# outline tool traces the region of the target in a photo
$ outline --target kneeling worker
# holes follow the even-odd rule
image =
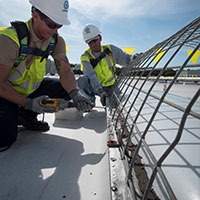
[[[87,97],[93,102],[95,102],[95,95],[99,95],[102,105],[105,106],[106,104],[106,97],[111,95],[112,91],[112,87],[117,79],[115,72],[116,71],[115,66],[117,64],[124,66],[128,65],[136,56],[130,55],[125,52],[119,48],[113,45],[101,45],[102,38],[100,30],[94,25],[88,23],[83,30],[83,40],[87,43],[89,47],[81,56],[81,69],[84,75],[80,77],[77,81],[78,86],[82,94]]]
[[[38,113],[50,112],[54,112],[57,110],[50,106],[44,106],[40,103],[42,99],[51,98],[61,98],[59,109],[63,109],[68,106],[68,100],[72,99],[75,107],[80,111],[90,111],[92,107],[91,103],[88,99],[81,95],[76,87],[76,81],[65,53],[65,43],[63,38],[58,33],[58,29],[64,25],[69,24],[68,16],[68,0],[28,0],[32,5],[32,18],[25,22],[13,22],[11,27],[5,29],[0,31],[0,151],[6,150],[17,139],[18,131],[18,123],[29,129],[35,131],[49,131],[49,127],[48,122],[38,121],[37,116]],[[45,67],[47,55],[51,55],[54,59],[55,63],[60,79],[52,78],[44,78],[46,72]]]

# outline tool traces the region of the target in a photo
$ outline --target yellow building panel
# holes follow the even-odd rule
[[[135,51],[136,48],[129,48],[125,47],[127,48],[122,48],[126,53],[131,54]]]

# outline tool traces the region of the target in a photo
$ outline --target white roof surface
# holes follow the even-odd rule
[[[99,107],[86,114],[77,120],[60,120],[56,119],[54,114],[45,114],[45,121],[49,122],[51,127],[49,131],[45,133],[29,131],[30,130],[21,130],[18,137],[17,141],[13,144],[9,150],[0,153],[0,200],[57,200],[61,199],[74,200],[110,200],[110,186],[107,141],[106,122],[106,114],[104,109]]]
[[[56,114],[45,114],[45,121],[48,121],[51,127],[49,131],[45,133],[37,132],[21,129],[17,141],[12,145],[10,149],[4,152],[0,152],[0,200],[60,200],[64,199],[69,200],[110,200],[113,193],[110,188],[113,185],[112,180],[114,172],[109,173],[114,165],[110,166],[109,151],[107,145],[107,129],[106,112],[97,98],[97,106],[89,113],[85,113],[82,118],[76,110],[70,109]],[[163,167],[169,181],[176,195],[182,199],[199,199],[198,191],[199,183],[199,120],[191,119],[187,122],[183,136],[175,151],[170,154]],[[151,129],[147,135],[146,140],[155,156],[159,157],[167,143],[163,140],[164,136],[160,137],[161,131],[169,133],[172,123],[178,124],[176,112],[173,112],[173,115],[169,115],[167,123],[158,116],[153,123],[154,127],[158,130],[155,134]],[[191,98],[200,85],[189,85],[175,84],[171,91],[171,95],[168,95],[166,99],[184,107],[186,100]],[[154,188],[158,195],[164,199],[162,191],[155,183]],[[157,87],[153,94],[158,95],[163,88],[163,83]],[[199,99],[192,110],[199,113]],[[148,121],[148,116],[143,109],[143,115]],[[168,133],[167,140],[171,138]],[[122,165],[120,173],[124,170]],[[146,160],[144,154],[142,159]],[[162,115],[165,113],[163,109]],[[153,133],[155,137],[151,137]],[[142,121],[141,126],[143,127]]]

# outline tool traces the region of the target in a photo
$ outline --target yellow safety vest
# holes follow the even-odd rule
[[[106,46],[101,46],[101,52],[103,52],[105,48],[109,48],[109,49],[111,53],[103,58],[98,63],[94,68],[94,70],[96,74],[97,78],[103,87],[107,87],[113,85],[115,82],[116,78],[115,71],[115,67],[113,59],[110,45],[104,45]],[[92,52],[90,48],[85,51],[85,52],[81,57],[81,69],[83,72],[83,66],[82,62],[85,61],[90,62],[91,59],[95,59],[94,54],[93,56]]]
[[[13,67],[9,76],[7,80],[10,85],[17,91],[21,94],[25,96],[27,96],[36,90],[40,85],[46,73],[46,59],[45,59],[41,62],[40,63],[41,57],[42,56],[36,56],[33,62],[30,67],[30,69],[27,69],[26,67],[27,55],[26,57],[17,67]],[[1,29],[0,34],[4,35],[10,38],[20,47],[20,45],[18,37],[16,31],[11,27],[7,28],[2,30]],[[28,20],[26,23],[28,29],[29,29]],[[43,49],[44,50],[47,48]]]

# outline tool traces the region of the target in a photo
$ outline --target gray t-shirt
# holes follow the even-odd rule
[[[133,56],[128,54],[121,49],[113,45],[110,45],[112,53],[112,57],[113,57],[114,64],[119,64],[117,65],[125,66],[129,64],[131,60],[132,57]],[[83,74],[89,77],[90,79],[91,84],[93,88],[96,93],[98,92],[98,90],[102,88],[102,86],[97,78],[97,77],[94,70],[92,66],[89,62],[85,61],[82,62],[83,68]],[[92,52],[92,53],[94,56],[96,58],[100,56],[101,52]]]

